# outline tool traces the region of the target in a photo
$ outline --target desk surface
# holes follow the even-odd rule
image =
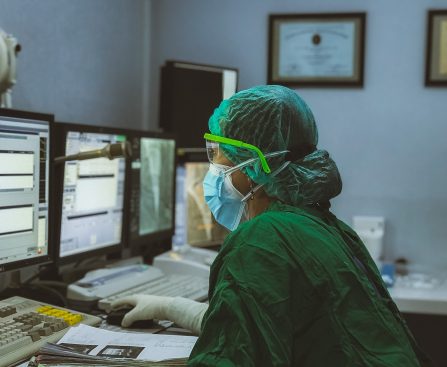
[[[398,279],[393,287],[389,289],[391,295],[401,312],[406,313],[430,314],[441,315],[447,315],[447,281],[443,280],[439,282],[439,284],[409,284]]]

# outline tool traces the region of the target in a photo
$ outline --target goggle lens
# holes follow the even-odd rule
[[[208,159],[210,163],[214,163],[215,161],[220,155],[219,143],[207,140],[206,143],[206,147]]]

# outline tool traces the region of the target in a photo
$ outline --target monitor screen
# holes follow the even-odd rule
[[[122,241],[123,217],[126,160],[122,157],[111,160],[107,158],[95,158],[86,160],[65,162],[63,174],[62,206],[59,241],[59,258],[62,259],[94,252],[100,254],[105,253],[121,245]],[[98,127],[96,132],[94,127],[87,128],[63,125],[64,134],[65,150],[62,155],[69,155],[100,149],[109,144],[125,141],[126,136],[118,132],[107,131]]]
[[[174,231],[174,215],[175,155],[176,143],[174,139],[167,135],[156,133],[133,131],[130,135],[133,153],[130,174],[130,222],[129,226],[130,242],[132,246],[147,245],[151,239],[171,238]]]
[[[161,67],[160,92],[160,114],[159,125],[166,131],[175,133],[177,137],[177,146],[181,148],[200,148],[204,147],[203,134],[208,128],[208,120],[223,99],[228,99],[236,92],[238,84],[238,70],[230,67],[191,63],[179,61],[168,61]]]
[[[49,262],[52,254],[49,248],[49,226],[50,128],[54,116],[27,112],[0,109],[0,272],[19,268],[26,265]]]
[[[179,247],[186,243],[192,246],[206,247],[218,245],[222,244],[224,239],[229,232],[226,228],[218,224],[215,220],[204,199],[203,186],[203,180],[209,168],[209,163],[199,162],[188,162],[177,167],[176,196],[176,222],[175,235],[173,241],[174,247]]]

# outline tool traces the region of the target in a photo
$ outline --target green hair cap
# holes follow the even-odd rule
[[[286,161],[292,161],[285,170],[275,177],[263,171],[259,159],[254,165],[244,168],[244,173],[250,177],[255,183],[264,184],[264,189],[269,196],[276,198],[290,205],[297,206],[313,204],[327,201],[340,193],[342,186],[341,179],[336,165],[326,151],[315,149],[319,138],[313,113],[303,99],[294,91],[285,87],[276,85],[256,86],[239,92],[222,102],[209,119],[209,129],[212,134],[242,141],[257,147],[265,154],[279,151],[288,150],[288,154],[268,159],[268,164],[273,171]],[[222,150],[229,160],[237,164],[257,156],[253,150],[238,147],[221,143]]]

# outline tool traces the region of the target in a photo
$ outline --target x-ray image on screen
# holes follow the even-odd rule
[[[221,244],[228,233],[227,229],[217,223],[204,199],[203,186],[203,179],[208,171],[209,163],[185,163],[185,175],[184,186],[186,217],[186,243],[195,246],[206,246],[210,245]]]
[[[174,192],[173,183],[174,167],[175,141],[171,140],[152,138],[141,138],[140,143],[140,195],[139,236],[172,228],[173,214],[173,198]]]

